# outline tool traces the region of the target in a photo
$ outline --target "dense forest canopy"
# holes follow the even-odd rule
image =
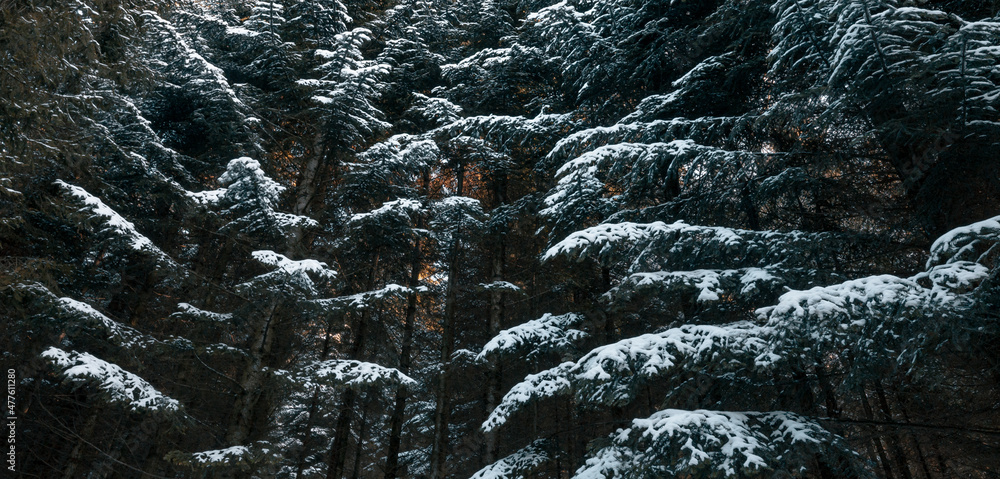
[[[1000,478],[1000,62],[1000,1],[973,0],[0,0],[0,313],[6,325],[0,349],[8,379],[6,474],[27,478],[474,478]]]

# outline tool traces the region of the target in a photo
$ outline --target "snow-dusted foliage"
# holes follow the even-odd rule
[[[343,309],[349,311],[358,311],[369,309],[386,301],[397,299],[405,298],[415,293],[412,289],[396,284],[390,284],[380,289],[351,295],[316,300],[315,303],[321,305],[325,308]]]
[[[292,374],[296,381],[308,388],[315,383],[327,384],[333,386],[356,388],[375,385],[399,385],[412,386],[418,384],[414,380],[396,369],[386,367],[373,363],[354,360],[327,360],[308,363],[296,369]]]
[[[610,444],[594,451],[573,477],[578,479],[636,478],[692,476],[697,477],[772,477],[776,470],[794,471],[808,465],[816,453],[836,455],[843,446],[841,440],[810,419],[786,412],[736,412],[697,410],[691,411],[669,409],[658,411],[648,418],[634,419],[628,428],[620,429],[610,436]]]
[[[225,474],[225,471],[248,471],[280,460],[280,453],[265,443],[253,443],[249,445],[238,445],[220,449],[201,451],[191,453],[179,451],[172,451],[166,455],[166,459],[175,464],[188,467],[195,471],[199,471],[203,473]]]
[[[336,278],[337,274],[324,263],[313,259],[297,260],[292,260],[282,255],[269,250],[258,250],[250,254],[257,261],[272,268],[269,272],[257,276],[236,286],[239,290],[251,292],[262,297],[274,296],[279,288],[284,288],[282,293],[286,296],[297,295],[301,298],[311,298],[317,294],[317,284],[329,280]]]
[[[670,224],[661,222],[645,223],[612,223],[599,225],[573,233],[547,250],[543,259],[548,260],[561,256],[580,261],[589,257],[596,257],[603,263],[610,263],[623,257],[632,259],[630,269],[648,269],[650,264],[664,263],[678,265],[703,264],[737,264],[763,268],[782,263],[787,267],[828,257],[833,253],[814,246],[823,242],[835,240],[835,235],[820,233],[761,231],[744,230],[721,227],[693,226],[680,221]]]
[[[408,199],[400,199],[387,202],[378,208],[366,213],[360,213],[352,215],[349,219],[350,223],[360,225],[368,222],[375,223],[381,223],[393,220],[400,222],[409,222],[411,215],[422,210],[422,204],[420,201]]]
[[[772,350],[809,358],[828,353],[841,354],[849,350],[856,361],[889,368],[894,363],[911,363],[929,345],[925,344],[941,325],[972,306],[976,299],[969,293],[990,275],[990,270],[981,264],[962,261],[938,266],[910,278],[885,275],[866,277],[838,284],[801,291],[791,291],[781,296],[777,304],[757,311],[760,321],[765,321],[774,334],[770,339]]]
[[[67,322],[71,322],[74,328],[84,327],[92,331],[100,331],[106,339],[125,349],[137,349],[144,348],[157,343],[155,339],[112,319],[101,313],[86,303],[66,297],[56,299],[52,294],[45,289],[45,295],[51,298],[64,315]]]
[[[621,207],[647,202],[651,198],[669,199],[680,192],[679,168],[685,163],[684,158],[699,149],[691,140],[676,140],[669,143],[638,144],[634,143],[619,143],[603,146],[585,153],[565,163],[556,172],[558,183],[545,199],[546,208],[539,213],[555,223],[556,231],[573,231],[600,221]],[[693,172],[697,168],[687,168]]]
[[[182,318],[193,318],[199,320],[208,322],[227,323],[231,322],[233,318],[233,313],[220,313],[204,310],[187,303],[179,303],[177,306],[179,310],[170,316]]]
[[[85,205],[84,209],[92,213],[106,226],[105,230],[114,236],[123,239],[131,249],[149,254],[166,265],[176,266],[175,262],[149,239],[138,231],[133,223],[124,218],[113,209],[109,207],[100,199],[92,195],[82,188],[57,179],[56,184],[65,190],[67,194]]]
[[[218,204],[224,208],[223,213],[232,218],[231,222],[223,227],[222,231],[239,231],[245,234],[258,235],[275,235],[296,227],[310,227],[318,225],[313,219],[303,216],[280,212],[275,209],[279,200],[279,195],[286,189],[265,174],[258,161],[247,157],[242,157],[229,161],[225,172],[218,180],[226,187],[221,194],[213,192],[203,193],[199,199],[205,201],[218,197]]]
[[[691,293],[699,303],[716,302],[725,299],[746,300],[757,293],[774,290],[780,285],[788,284],[788,279],[780,276],[787,272],[773,266],[768,268],[749,268],[730,270],[663,271],[644,273],[635,273],[627,277],[619,284],[606,293],[604,297],[612,306],[625,304],[635,298],[651,294],[662,295],[673,293]]]
[[[983,264],[992,264],[996,262],[1000,243],[1000,216],[989,219],[954,229],[938,238],[931,247],[927,267],[931,268],[938,265],[963,261],[973,261]]]
[[[501,331],[486,344],[478,355],[477,359],[496,358],[502,358],[512,355],[523,355],[530,359],[543,354],[554,352],[559,353],[573,347],[580,341],[588,336],[586,332],[576,329],[585,319],[583,315],[572,313],[560,315],[547,314],[538,319]]]
[[[570,372],[576,364],[569,361],[539,373],[526,376],[523,380],[511,388],[500,403],[490,414],[489,418],[483,423],[482,428],[485,432],[490,432],[506,423],[510,415],[519,410],[531,402],[545,398],[569,394],[573,391],[569,378]]]
[[[314,56],[323,63],[315,70],[318,78],[298,80],[298,85],[308,91],[326,123],[324,127],[330,146],[346,148],[366,141],[380,132],[388,129],[390,125],[381,119],[382,114],[371,102],[378,96],[377,81],[389,73],[388,65],[364,59],[361,48],[372,39],[372,32],[364,28],[356,28],[333,36],[332,49],[315,49]]]
[[[90,354],[73,351],[67,352],[55,347],[51,347],[42,353],[42,357],[52,362],[59,372],[68,382],[92,385],[111,402],[120,404],[133,411],[178,411],[181,405],[175,400],[163,394],[142,378],[115,365],[102,360]]]
[[[769,329],[746,322],[741,322],[723,326],[687,325],[662,332],[638,336],[594,349],[575,362],[567,362],[535,375],[531,375],[510,390],[484,424],[484,429],[490,430],[504,423],[509,415],[532,401],[552,395],[573,393],[579,404],[590,406],[628,404],[647,382],[663,378],[679,370],[697,367],[706,372],[717,369],[719,373],[736,371],[768,366],[779,358],[768,350],[766,338]]]
[[[492,464],[487,466],[473,474],[469,479],[527,479],[535,471],[552,459],[547,442],[543,440],[538,440]]]

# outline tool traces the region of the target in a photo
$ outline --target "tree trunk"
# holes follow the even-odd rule
[[[88,417],[83,427],[76,444],[70,454],[66,468],[63,475],[63,479],[72,479],[77,477],[77,469],[82,458],[85,442],[84,437],[92,437],[97,420],[101,409],[97,409]]]
[[[359,428],[358,440],[356,444],[352,470],[351,479],[359,479],[361,458],[363,454],[364,445],[367,436],[368,422],[368,415],[370,404],[370,397],[366,393],[366,397],[362,406],[362,411],[361,422]]]
[[[502,362],[490,366],[485,406],[488,414],[498,405],[502,392]],[[490,294],[489,331],[491,338],[497,336],[501,329],[505,313],[502,290],[492,290]],[[494,282],[502,281],[504,276],[506,249],[505,242],[501,236],[498,252],[494,255],[492,263],[492,278]],[[497,433],[495,429],[485,433],[484,442],[484,464],[491,464],[497,460]]]
[[[416,240],[411,256],[411,269],[409,281],[409,286],[413,291],[408,298],[404,322],[404,331],[400,357],[399,370],[404,374],[408,374],[410,368],[417,302],[416,289],[419,285],[419,276],[422,258],[420,241]],[[390,433],[387,456],[385,479],[394,479],[399,476],[399,468],[398,464],[402,433],[402,427],[405,417],[405,408],[408,392],[406,386],[401,385],[397,387],[391,418]],[[417,228],[423,228],[422,218],[417,224]]]
[[[912,479],[912,476],[906,455],[902,447],[899,435],[896,430],[890,430],[886,436],[886,438],[900,474],[903,479]],[[877,379],[874,383],[874,387],[878,401],[884,420],[889,423],[894,422],[884,390],[879,381]]]
[[[358,395],[354,389],[348,389],[344,394],[336,425],[336,433],[328,455],[328,464],[327,479],[338,479],[343,477],[346,460],[347,444],[349,440],[354,407]],[[354,336],[349,358],[357,360],[361,359],[367,337],[368,324],[370,317],[370,309],[364,309],[357,325],[356,332]],[[376,282],[377,272],[379,266],[380,252],[377,252],[370,273],[366,290],[373,290]]]
[[[320,387],[316,386],[313,390],[308,409],[303,441],[301,450],[297,460],[296,472],[294,477],[301,478],[306,464],[306,458],[308,457],[312,444],[312,430],[315,423],[316,414],[319,404],[319,399]],[[331,341],[333,326],[333,321],[327,321],[325,335],[322,349],[319,358],[321,360],[325,360],[328,356],[331,345]]]
[[[889,461],[888,456],[881,440],[881,428],[875,426],[873,435],[871,439],[873,445],[876,451],[887,479],[896,479]],[[860,398],[867,421],[874,421],[874,416],[872,408],[868,400],[866,391],[862,388]]]
[[[450,404],[450,388],[449,377],[451,358],[454,351],[455,325],[456,314],[460,248],[461,222],[457,225],[449,258],[448,283],[446,291],[444,316],[442,326],[442,342],[440,352],[441,370],[437,377],[436,394],[436,406],[434,416],[434,433],[432,446],[431,469],[431,479],[445,479],[447,472],[446,467],[448,451]],[[456,192],[458,197],[463,195],[464,169],[460,164],[456,172],[457,187]]]
[[[227,436],[227,442],[231,445],[243,445],[252,433],[253,415],[262,391],[262,385],[265,373],[263,363],[264,357],[269,354],[273,340],[273,320],[278,304],[274,302],[266,319],[256,322],[253,333],[250,351],[250,363],[245,370],[240,382],[240,392],[234,405],[235,419]]]

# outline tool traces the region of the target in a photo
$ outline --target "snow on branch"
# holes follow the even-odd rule
[[[576,123],[571,114],[546,114],[542,113],[533,118],[528,118],[521,116],[508,116],[494,115],[465,117],[429,132],[422,136],[441,140],[465,136],[484,138],[494,145],[509,148],[526,145],[537,139],[542,139],[575,128]]]
[[[573,328],[584,321],[584,315],[573,313],[557,315],[547,313],[540,318],[502,331],[488,342],[477,356],[477,360],[482,360],[488,358],[522,353],[527,349],[527,358],[532,358],[550,352],[559,352],[567,350],[588,336],[586,332]]]
[[[725,296],[747,296],[759,291],[765,291],[783,283],[778,268],[743,268],[745,269],[724,270],[662,271],[646,273],[635,273],[626,278],[617,286],[604,295],[604,299],[609,299],[614,305],[629,301],[638,295],[653,291],[657,293],[692,290],[697,292],[697,302],[709,302],[718,301]]]
[[[741,120],[739,118],[729,117],[703,117],[695,119],[676,118],[669,120],[657,120],[649,122],[640,122],[620,123],[606,127],[597,127],[576,132],[566,136],[557,142],[544,161],[548,165],[559,165],[570,159],[606,145],[622,143],[649,144],[660,142],[667,143],[677,140],[686,140],[705,145],[717,143],[717,139],[724,138],[729,130]]]
[[[406,199],[404,198],[384,203],[381,207],[366,213],[353,214],[349,220],[350,224],[359,224],[372,221],[377,222],[381,222],[388,218],[399,219],[405,222],[409,222],[411,215],[419,212],[422,208],[422,204],[419,200]]]
[[[934,329],[948,322],[945,318],[952,317],[971,307],[976,299],[971,293],[991,272],[986,266],[965,260],[933,267],[910,278],[883,275],[860,278],[833,285],[801,291],[793,290],[781,296],[776,305],[756,310],[758,316],[772,331],[770,349],[774,351],[795,351],[799,354],[821,351],[853,350],[856,361],[872,360],[885,361],[891,358],[898,362],[915,359]]]
[[[46,290],[53,300],[55,305],[72,320],[91,329],[103,332],[107,338],[120,347],[127,349],[134,349],[145,348],[158,343],[159,341],[132,328],[114,320],[101,313],[88,304],[66,297],[56,299]]]
[[[61,187],[72,197],[84,204],[86,209],[90,211],[103,220],[106,226],[106,231],[110,231],[117,236],[124,238],[133,250],[151,254],[160,261],[168,265],[177,266],[176,262],[156,246],[145,236],[138,232],[133,223],[127,220],[99,199],[82,188],[57,179],[55,184]]]
[[[745,321],[721,326],[687,325],[657,333],[630,338],[594,349],[576,362],[567,362],[546,371],[527,377],[508,392],[483,426],[484,430],[490,430],[506,422],[508,416],[528,403],[540,398],[573,392],[578,402],[584,405],[618,405],[630,402],[641,387],[648,381],[665,376],[679,368],[697,365],[729,370],[769,366],[780,358],[768,350],[769,329]]]
[[[692,411],[668,409],[659,411],[647,418],[634,419],[630,427],[619,430],[609,437],[610,444],[592,453],[575,475],[575,479],[633,478],[656,477],[772,477],[774,470],[797,470],[810,464],[817,453],[831,455],[843,450],[841,440],[810,419],[787,412],[734,412],[699,410]]]
[[[187,303],[179,303],[177,312],[171,314],[171,318],[194,318],[209,322],[228,323],[233,320],[233,313],[220,313],[204,310]]]
[[[261,232],[282,232],[294,228],[315,227],[319,224],[309,217],[280,212],[275,210],[281,194],[286,188],[267,176],[258,161],[247,157],[240,157],[230,161],[225,172],[218,180],[226,187],[220,190],[195,194],[196,201],[211,202],[216,201],[225,208],[225,212],[235,217],[232,222],[224,226],[222,230],[237,229],[248,233]]]
[[[351,360],[336,360],[315,361],[307,364],[292,373],[292,379],[307,388],[314,383],[318,383],[336,386],[355,388],[373,385],[395,385],[412,386],[417,385],[416,381],[394,368],[385,367],[374,363]]]
[[[547,443],[545,440],[537,440],[525,447],[476,472],[469,479],[525,479],[529,477],[544,464],[553,459],[546,447]]]
[[[324,307],[357,311],[368,309],[375,305],[393,298],[403,298],[415,292],[410,288],[396,284],[389,284],[380,289],[342,297],[319,299],[314,302]]]
[[[574,366],[574,362],[564,362],[558,366],[527,377],[509,390],[500,403],[491,413],[482,426],[484,432],[489,432],[506,423],[510,415],[524,406],[539,399],[569,394],[573,391],[569,377],[570,371]]]
[[[937,239],[931,247],[927,267],[964,260],[978,262],[986,259],[987,254],[991,252],[996,254],[1000,240],[1000,215],[986,220],[953,229]]]
[[[218,472],[225,470],[247,470],[264,464],[277,462],[280,458],[276,451],[260,443],[255,443],[248,446],[240,445],[219,449],[190,453],[179,451],[172,451],[164,458],[174,464],[190,467],[195,470],[214,470]]]
[[[288,274],[295,275],[300,275],[313,274],[323,278],[336,278],[336,272],[328,267],[326,263],[311,259],[299,260],[292,260],[282,255],[269,250],[259,250],[251,253],[254,259],[266,265],[272,266]]]
[[[142,378],[115,365],[102,360],[87,353],[67,352],[55,347],[51,347],[40,355],[50,361],[60,370],[60,374],[69,382],[80,384],[87,383],[95,385],[111,402],[122,404],[134,411],[151,410],[176,411],[180,409],[180,404],[175,400],[164,395]]]
[[[763,267],[783,263],[786,268],[796,262],[803,263],[826,251],[815,246],[823,242],[837,240],[835,235],[824,233],[786,232],[745,230],[722,227],[694,226],[678,221],[669,225],[663,222],[643,223],[607,223],[575,232],[546,251],[542,258],[545,262],[561,255],[578,262],[589,257],[596,257],[606,264],[629,254],[634,257],[633,265],[672,260],[680,264],[732,262],[736,260],[749,265]]]

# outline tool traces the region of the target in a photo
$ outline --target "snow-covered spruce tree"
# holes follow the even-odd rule
[[[776,109],[782,116],[808,107],[822,125],[834,125],[848,133],[850,141],[834,147],[890,164],[931,231],[938,234],[953,226],[991,214],[988,204],[994,201],[977,194],[952,196],[943,201],[938,193],[959,178],[980,178],[985,159],[976,153],[996,134],[997,75],[991,51],[998,35],[992,14],[975,7],[958,13],[959,8],[938,1],[914,7],[907,2],[846,0],[842,1],[775,2],[773,9],[779,19],[775,29],[776,48],[770,52],[772,67],[769,75],[785,87]]]
[[[656,301],[678,302],[674,288],[690,288],[688,294],[707,306],[693,313],[658,317],[656,308],[644,308],[633,314],[643,327],[663,325],[650,333],[603,345],[576,359],[529,376],[509,391],[483,428],[504,427],[537,402],[552,407],[552,398],[562,398],[587,413],[589,422],[600,414],[591,410],[607,406],[624,415],[653,413],[647,418],[635,419],[603,441],[595,441],[575,477],[655,477],[667,474],[768,477],[782,470],[840,477],[863,477],[873,473],[850,448],[867,449],[863,441],[848,442],[830,432],[850,423],[874,420],[868,405],[865,416],[855,417],[845,404],[871,392],[885,404],[883,382],[920,381],[940,370],[941,348],[953,340],[947,332],[960,323],[991,330],[989,317],[979,312],[996,274],[996,218],[952,231],[935,242],[926,271],[905,279],[889,275],[864,277],[837,284],[787,292],[772,306],[759,308],[749,320],[710,325],[699,322],[714,317],[708,304],[729,302],[738,296],[753,298],[768,282],[795,283],[759,270],[747,270],[740,279],[725,279],[726,273],[711,270],[635,272],[660,263],[667,257],[698,258],[699,252],[718,251],[729,258],[751,258],[772,248],[778,259],[803,252],[790,240],[803,233],[765,233],[768,241],[754,245],[753,232],[677,225],[608,224],[577,232],[551,249],[546,257],[597,258],[604,263],[624,256],[632,273],[605,295],[611,310],[630,299],[623,291],[653,287]],[[552,315],[501,333],[482,351],[485,356],[524,348],[526,341],[537,342],[534,352],[553,346],[561,350],[587,336],[574,329],[582,321],[567,314],[568,321]],[[885,471],[909,466],[900,445],[898,429],[874,440],[879,462]],[[727,412],[717,408],[758,407],[762,405],[799,411]],[[525,462],[522,450],[502,461],[538,467],[539,458]],[[679,410],[695,393],[700,407],[710,403],[713,410]],[[508,471],[502,477],[517,477],[525,471],[497,464],[490,469]],[[629,335],[630,324],[617,324],[614,329]],[[778,263],[772,270],[781,274],[786,265]],[[971,340],[958,340],[966,348]],[[613,425],[621,420],[611,415]]]

